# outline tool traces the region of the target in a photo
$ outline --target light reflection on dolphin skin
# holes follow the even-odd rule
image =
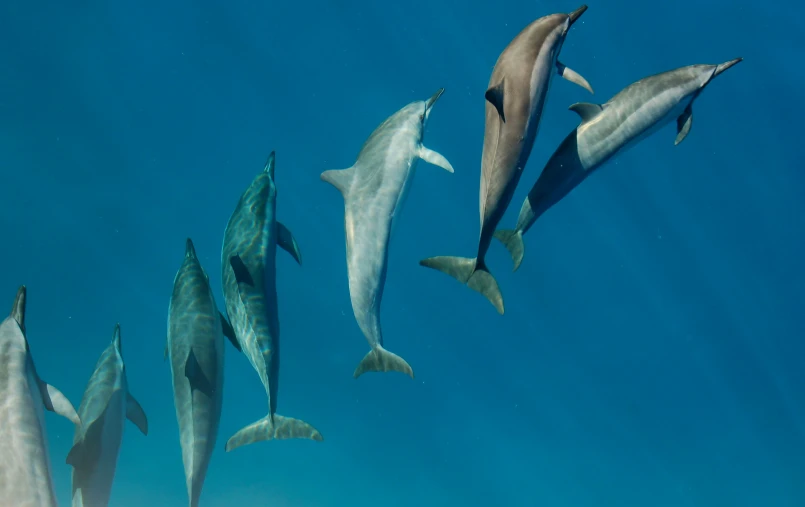
[[[58,504],[54,493],[44,416],[44,410],[52,411],[67,418],[77,426],[82,424],[72,404],[59,390],[40,379],[35,367],[27,339],[25,318],[27,291],[25,286],[21,286],[18,290],[10,315],[0,323],[0,505],[19,507],[54,507]]]
[[[241,348],[263,383],[268,399],[268,415],[241,429],[227,441],[226,450],[230,451],[238,447],[260,441],[276,439],[302,438],[320,441],[324,438],[318,430],[304,421],[276,414],[280,360],[280,343],[276,278],[276,246],[287,250],[301,265],[301,252],[290,230],[276,220],[275,152],[271,152],[263,170],[255,178],[240,198],[225,230],[222,252],[222,283],[227,314]]]
[[[674,144],[678,145],[690,132],[693,117],[692,104],[714,78],[741,61],[742,57],[717,65],[692,65],[646,77],[626,87],[604,104],[576,103],[568,108],[579,115],[581,122],[563,141],[551,157],[523,203],[515,230],[497,230],[494,236],[508,248],[514,263],[514,270],[518,269],[524,257],[523,236],[543,213],[556,204],[600,167],[668,124],[676,120],[677,132]]]
[[[451,172],[453,168],[442,155],[425,147],[423,143],[424,129],[433,106],[445,90],[440,88],[429,100],[412,102],[389,117],[376,128],[364,143],[354,164],[346,169],[325,171],[319,177],[340,191],[344,199],[344,219],[348,278],[351,303],[356,320],[371,348],[352,374],[356,378],[368,371],[378,372],[397,371],[414,378],[413,369],[404,359],[384,348],[380,319],[380,309],[387,273],[390,240],[403,208],[420,159]]]

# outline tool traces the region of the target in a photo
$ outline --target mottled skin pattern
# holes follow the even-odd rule
[[[294,250],[299,262],[298,249],[289,232],[276,219],[276,187],[273,180],[274,166],[274,153],[272,152],[264,169],[242,195],[226,227],[222,251],[222,279],[225,304],[229,319],[242,350],[259,376],[267,394],[269,413],[265,418],[242,429],[227,441],[227,451],[256,441],[280,438],[306,438],[321,440],[321,435],[316,429],[301,421],[276,415],[280,356],[280,347],[275,265],[278,242],[286,238],[281,247]],[[231,261],[235,255],[239,257],[251,278],[252,286],[238,279]]]
[[[693,65],[650,76],[629,85],[603,105],[589,104],[575,104],[571,107],[582,116],[582,123],[565,138],[549,160],[522,205],[516,228],[512,231],[499,231],[496,235],[509,249],[515,262],[515,269],[519,267],[523,254],[522,237],[541,215],[557,203],[598,168],[671,122],[678,121],[677,130],[681,132],[686,120],[692,115],[692,104],[714,77],[741,60],[737,59],[720,65]],[[677,145],[688,134],[687,130],[677,136]]]
[[[351,303],[356,321],[372,349],[354,372],[355,378],[367,371],[399,371],[413,377],[413,370],[402,358],[384,349],[380,318],[380,310],[387,273],[390,240],[401,213],[420,158],[434,163],[452,172],[452,168],[442,156],[422,147],[424,129],[432,107],[443,90],[439,90],[429,101],[417,101],[409,104],[388,118],[375,129],[364,143],[353,166],[344,170],[325,171],[321,178],[331,183],[343,193],[345,214],[344,219],[348,278]]]
[[[440,256],[422,260],[419,264],[444,272],[487,297],[500,314],[504,313],[503,298],[497,283],[485,264],[485,257],[497,226],[507,209],[532,150],[553,76],[559,72],[566,78],[592,91],[587,82],[570,69],[565,74],[565,67],[557,60],[570,26],[586,9],[586,5],[571,14],[554,14],[537,19],[520,32],[499,56],[490,79],[485,101],[485,125],[479,198],[480,234],[476,258],[467,258]]]
[[[80,424],[74,408],[59,391],[41,381],[37,374],[26,338],[24,320],[26,291],[22,286],[17,295],[11,315],[0,324],[0,507],[55,507],[57,503],[54,494],[43,410],[47,408],[67,417],[75,424]]]
[[[208,278],[196,255],[192,241],[188,238],[184,260],[176,275],[168,313],[168,353],[170,361],[176,415],[179,427],[183,462],[190,507],[197,506],[216,441],[222,407],[224,350],[224,341],[220,316]],[[194,389],[186,373],[189,360],[199,369],[194,378],[205,379]]]
[[[74,436],[74,446],[66,460],[73,466],[72,481],[72,507],[105,507],[109,501],[126,419],[130,409],[128,385],[121,345],[120,326],[116,325],[113,339],[103,352],[87,385],[78,410],[83,426],[77,427]],[[143,433],[147,433],[147,427],[143,427],[140,417],[135,417]],[[137,405],[137,410],[142,412],[135,400],[131,402]]]

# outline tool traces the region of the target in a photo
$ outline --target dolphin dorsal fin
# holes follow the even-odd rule
[[[569,109],[579,115],[582,124],[586,123],[599,114],[604,109],[601,105],[593,103],[580,102],[570,105]]]
[[[485,99],[496,108],[502,122],[506,122],[504,111],[504,80],[502,80],[494,86],[489,88],[485,93]]]
[[[329,183],[339,190],[344,198],[346,198],[353,178],[354,169],[351,167],[346,169],[337,169],[324,171],[320,176],[321,180]]]

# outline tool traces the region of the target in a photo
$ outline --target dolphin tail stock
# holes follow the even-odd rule
[[[304,421],[275,414],[270,414],[257,421],[246,426],[237,432],[227,441],[225,451],[229,452],[239,447],[262,441],[301,438],[322,441],[323,437],[319,431]]]
[[[522,231],[518,229],[506,230],[507,229],[495,230],[494,237],[497,239],[506,247],[510,254],[514,264],[513,271],[516,271],[520,266],[523,260],[524,254],[524,244]]]
[[[446,256],[438,256],[421,260],[418,264],[443,272],[485,296],[501,315],[504,314],[504,306],[502,294],[496,281],[483,262],[479,262],[477,258],[469,258]]]
[[[414,379],[414,374],[412,368],[403,358],[385,349],[381,345],[376,345],[363,358],[353,373],[353,377],[357,379],[358,377],[367,372],[380,372],[397,371],[405,374]]]

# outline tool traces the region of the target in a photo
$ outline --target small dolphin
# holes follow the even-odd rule
[[[170,360],[176,415],[179,426],[183,461],[190,507],[197,507],[209,464],[216,442],[222,406],[224,351],[224,335],[240,350],[239,345],[232,329],[217,307],[208,277],[197,256],[192,240],[187,238],[184,260],[175,277],[172,295],[169,304],[166,355]]]
[[[480,188],[480,238],[476,258],[468,258],[445,256],[432,257],[420,261],[420,265],[444,272],[484,295],[495,307],[500,314],[504,313],[503,298],[497,283],[485,264],[485,256],[497,226],[507,209],[531,152],[537,134],[541,116],[553,75],[557,73],[564,78],[583,87],[592,93],[592,89],[584,78],[557,60],[568,30],[588,7],[584,5],[570,14],[555,14],[543,17],[531,23],[514,38],[499,57],[492,74],[486,94],[486,114]]]
[[[241,429],[229,439],[226,445],[227,452],[241,446],[264,440],[296,438],[306,438],[319,441],[323,439],[319,431],[304,421],[276,414],[279,370],[279,327],[276,285],[276,246],[287,250],[300,265],[301,255],[297,243],[289,229],[276,220],[276,187],[274,182],[275,154],[272,150],[264,168],[242,195],[226,227],[222,251],[222,277],[224,297],[228,316],[242,350],[260,377],[268,397],[269,412],[265,417]]]
[[[22,285],[18,290],[11,313],[0,325],[0,505],[19,507],[54,507],[58,504],[54,493],[45,427],[44,408],[70,419],[76,426],[80,426],[80,420],[72,404],[59,390],[43,381],[38,376],[28,344],[25,327],[26,287]]]
[[[424,129],[433,105],[445,91],[442,87],[429,100],[412,102],[388,118],[376,128],[365,142],[353,166],[346,169],[324,171],[319,178],[331,184],[341,192],[344,199],[347,264],[350,295],[354,315],[371,348],[354,371],[355,378],[368,371],[398,371],[413,377],[412,368],[404,359],[384,348],[380,320],[380,308],[387,271],[388,254],[390,238],[405,202],[419,158],[450,172],[455,172],[450,164],[442,155],[423,146]]]
[[[146,415],[140,405],[129,392],[125,366],[121,348],[120,325],[116,324],[112,341],[102,354],[89,381],[78,410],[83,426],[76,428],[73,445],[65,462],[73,467],[72,480],[72,507],[104,507],[108,505],[125,424],[127,418],[137,426],[145,436],[149,430]]]
[[[581,123],[563,141],[551,157],[522,205],[515,230],[498,230],[495,235],[508,249],[514,261],[514,271],[520,266],[524,253],[523,236],[540,216],[562,199],[598,168],[674,120],[677,124],[676,146],[688,135],[692,122],[692,104],[714,77],[740,62],[742,57],[717,65],[693,65],[650,76],[629,85],[603,105],[588,103],[575,103],[568,108],[580,115]]]

